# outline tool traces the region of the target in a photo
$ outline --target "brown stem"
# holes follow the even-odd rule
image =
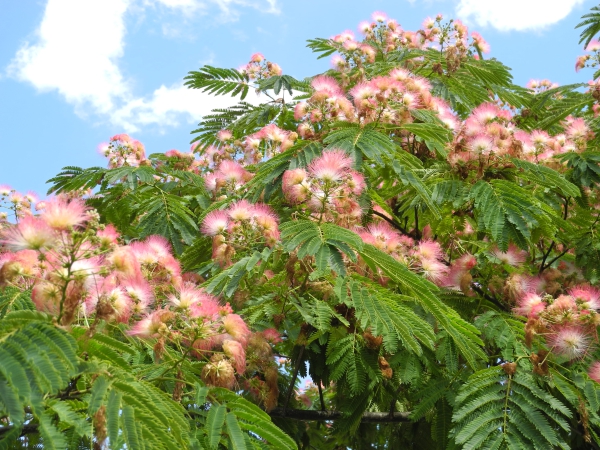
[[[343,418],[343,413],[338,411],[328,411],[306,410],[292,409],[276,408],[269,412],[270,417],[283,417],[300,420],[309,421],[331,421],[338,420]],[[366,423],[383,423],[406,422],[410,422],[410,412],[395,412],[391,414],[388,412],[366,412],[362,414],[361,422]]]

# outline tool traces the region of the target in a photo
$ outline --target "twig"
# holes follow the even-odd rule
[[[300,420],[311,421],[335,421],[343,418],[343,413],[338,411],[328,411],[306,410],[292,409],[276,408],[269,412],[270,417],[283,417]],[[364,412],[360,421],[364,423],[383,423],[406,422],[410,422],[410,412],[395,412],[391,414],[388,412]]]
[[[299,354],[295,366],[293,375],[288,391],[283,409],[283,415],[285,418],[285,412],[289,403],[292,394],[294,390],[295,383],[297,378],[300,366],[305,348],[305,346],[301,346]]]

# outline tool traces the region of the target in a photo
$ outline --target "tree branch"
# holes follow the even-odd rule
[[[269,412],[270,417],[283,417],[300,420],[309,421],[333,421],[343,418],[342,412],[336,411],[326,411],[308,410],[290,409],[276,408]],[[364,423],[385,423],[412,422],[409,418],[411,412],[395,412],[391,414],[388,412],[364,412],[361,421]]]
[[[381,213],[377,211],[373,211],[373,215],[375,215],[383,219],[395,228],[402,232],[403,234],[408,235],[409,235],[408,231],[401,225],[395,221],[391,219],[382,213]]]

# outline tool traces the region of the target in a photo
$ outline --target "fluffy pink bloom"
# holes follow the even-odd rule
[[[306,183],[307,174],[305,170],[301,168],[295,168],[297,169],[287,170],[284,174],[282,180],[282,188],[285,195],[288,199],[294,203],[298,203],[305,200],[309,192]]]
[[[209,295],[200,290],[192,287],[183,287],[174,295],[170,295],[168,298],[170,302],[179,308],[186,309],[190,308],[193,304],[199,303],[209,297]]]
[[[0,185],[0,196],[7,196],[11,193],[12,189],[10,186],[6,185]]]
[[[61,197],[57,197],[47,202],[41,217],[50,227],[59,230],[66,230],[83,224],[90,218],[84,202],[80,199],[74,199],[70,201]]]
[[[203,318],[212,320],[220,313],[221,309],[216,299],[208,294],[202,293],[201,297],[195,302],[190,305],[190,313],[191,317],[196,318]]]
[[[519,299],[517,303],[517,307],[514,308],[514,312],[519,315],[531,318],[535,318],[545,309],[546,305],[540,296],[533,292],[529,292],[522,295]]]
[[[154,300],[154,294],[149,284],[144,280],[127,280],[122,285],[123,288],[132,301],[132,312],[136,314],[140,314],[146,311],[147,308],[151,305]]]
[[[585,49],[587,51],[596,51],[600,50],[600,41],[599,41],[596,39],[592,39],[589,43]]]
[[[234,366],[236,370],[239,374],[243,374],[246,369],[246,365],[245,350],[239,342],[232,340],[225,340],[222,345],[225,355],[234,361]]]
[[[345,95],[342,89],[336,80],[332,77],[324,75],[314,77],[311,82],[311,86],[318,92],[322,92],[326,93],[330,97],[341,96]]]
[[[56,243],[57,236],[55,231],[43,220],[39,218],[31,216],[26,216],[16,225],[8,228],[0,232],[0,243],[3,244],[12,251],[16,251],[28,249],[33,250],[40,250],[51,247]]]
[[[508,247],[506,252],[502,252],[496,245],[490,252],[491,254],[498,259],[503,263],[510,265],[514,267],[520,267],[526,260],[528,256],[528,252],[520,249],[514,244],[510,243]]]
[[[261,53],[255,53],[251,56],[250,60],[251,62],[255,62],[259,63],[263,61],[265,58],[263,54]]]
[[[144,318],[133,325],[127,334],[144,338],[158,337],[161,331],[167,329],[166,324],[173,314],[166,310],[156,310]]]
[[[435,283],[441,282],[448,275],[449,269],[446,265],[436,260],[430,259],[422,259],[421,262],[421,268],[424,276],[431,281]]]
[[[480,51],[482,53],[489,53],[490,49],[490,46],[479,33],[475,32],[472,32],[473,43],[474,47]]]
[[[371,16],[373,21],[382,23],[386,21],[387,19],[387,14],[383,12],[379,11],[374,11]]]
[[[241,200],[236,202],[229,207],[227,211],[229,218],[235,221],[246,221],[251,219],[253,215],[254,209],[252,204],[245,200]]]
[[[347,170],[351,168],[353,163],[352,159],[342,150],[330,150],[324,152],[320,157],[312,161],[308,168],[311,174],[322,181],[329,182],[339,181]]]
[[[591,345],[591,339],[589,335],[586,331],[579,327],[568,325],[559,328],[547,337],[547,342],[553,352],[559,355],[566,357],[568,360],[579,359],[585,356]]]
[[[273,344],[276,344],[282,342],[281,335],[277,330],[273,328],[269,328],[262,331],[262,334],[265,339],[269,342]]]
[[[568,292],[575,300],[584,304],[586,309],[587,308],[596,310],[600,310],[600,290],[588,285],[582,285],[570,289]]]
[[[239,315],[235,314],[230,314],[225,316],[223,320],[223,325],[227,333],[235,340],[241,343],[243,347],[246,347],[249,337],[251,333],[248,327],[244,321]]]
[[[443,256],[443,252],[440,245],[437,242],[430,240],[419,242],[416,250],[416,254],[420,259],[425,260],[440,260]]]
[[[600,383],[600,361],[595,361],[595,362],[591,364],[588,370],[588,375],[590,378],[598,383]]]
[[[117,240],[119,236],[119,234],[113,224],[109,224],[102,230],[97,230],[97,236],[101,239],[101,244],[107,246],[113,244],[117,244]]]

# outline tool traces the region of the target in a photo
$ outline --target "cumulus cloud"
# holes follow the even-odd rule
[[[585,0],[490,0],[486,1],[478,0],[460,0],[456,8],[456,12],[459,17],[482,26],[490,26],[503,31],[514,30],[520,31],[541,29],[558,22],[563,19],[578,5],[582,4]]]
[[[158,124],[162,127],[177,126],[182,118],[188,123],[197,122],[205,115],[209,113],[214,109],[231,106],[234,102],[229,96],[222,96],[216,97],[203,93],[198,90],[191,90],[183,85],[175,85],[168,87],[163,85],[154,91],[152,95],[147,98],[137,98],[127,103],[112,114],[111,119],[114,123],[120,125],[126,132],[133,132],[145,126]],[[260,100],[254,92],[249,92],[245,100],[250,103],[258,103]]]
[[[127,12],[134,6],[140,6],[139,0],[48,0],[42,21],[35,34],[34,42],[26,42],[17,52],[7,69],[8,75],[21,81],[30,83],[40,91],[56,91],[68,102],[74,105],[76,112],[83,116],[98,116],[129,132],[136,131],[143,126],[158,124],[162,127],[175,126],[182,120],[197,121],[212,109],[230,106],[234,101],[228,97],[213,97],[194,90],[189,90],[180,84],[169,86],[162,85],[151,94],[140,97],[133,94],[133,81],[124,76],[119,67],[119,60],[125,56],[125,45]],[[241,0],[152,0],[166,7],[180,9],[186,13],[205,14],[208,7],[216,7],[229,19],[234,20],[239,7],[258,7],[261,2]],[[268,7],[264,9],[270,13],[278,13],[276,0],[265,0]],[[141,7],[149,6],[151,0],[144,0]],[[248,100],[257,101],[255,97],[249,95]]]

